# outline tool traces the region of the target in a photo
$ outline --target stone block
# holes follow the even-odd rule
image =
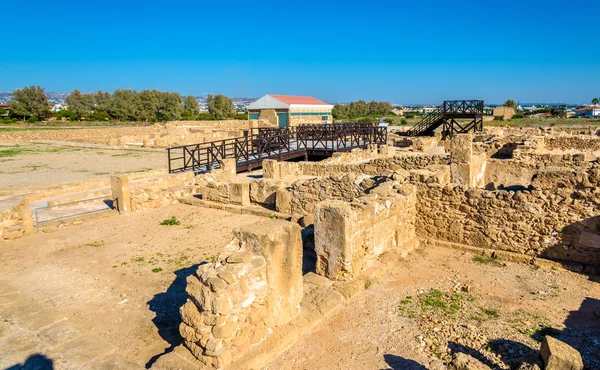
[[[288,214],[292,214],[292,193],[285,189],[278,189],[276,193],[276,210],[281,213]]]
[[[263,178],[268,179],[279,179],[281,178],[279,170],[279,165],[278,161],[270,159],[267,159],[262,162]]]
[[[451,159],[452,163],[471,163],[471,159],[473,154],[473,137],[471,133],[467,134],[462,134],[454,135],[451,140]]]
[[[303,296],[302,269],[302,258],[303,248],[301,236],[301,229],[299,225],[285,221],[275,220],[266,220],[255,225],[247,226],[235,231],[236,237],[248,246],[253,253],[263,257],[266,263],[267,296],[266,300],[270,326],[276,326],[286,323],[297,315],[300,302]]]
[[[246,182],[234,182],[229,185],[229,197],[230,203],[239,205],[244,206],[250,206],[250,184]]]
[[[581,370],[584,368],[582,359],[580,353],[572,347],[565,343],[557,339],[550,336],[546,336],[540,348],[540,356],[542,357],[546,370]]]
[[[116,207],[119,213],[127,213],[131,211],[131,197],[129,179],[127,176],[111,176],[111,193],[113,198],[116,199]]]

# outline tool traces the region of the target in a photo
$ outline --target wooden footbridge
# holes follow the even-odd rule
[[[253,130],[241,137],[204,143],[167,148],[168,156],[169,172],[175,172],[191,170],[200,173],[219,167],[219,160],[227,158],[235,158],[238,172],[249,171],[262,166],[262,162],[266,159],[288,160],[300,158],[307,160],[309,156],[331,156],[333,152],[348,151],[354,148],[363,148],[370,144],[385,144],[387,140],[387,128],[370,123],[338,123],[322,125],[306,125],[294,127],[278,128],[261,128]]]
[[[408,136],[432,136],[436,129],[442,126],[442,135],[446,138],[455,134],[466,133],[470,131],[483,131],[483,122],[484,100],[455,100],[453,101],[446,101],[417,124],[405,132],[398,132],[399,135]]]

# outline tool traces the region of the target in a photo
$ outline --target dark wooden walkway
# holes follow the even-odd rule
[[[409,130],[403,133],[398,133],[399,135],[408,136],[433,136],[434,132],[438,127],[442,126],[442,135],[446,138],[455,134],[466,133],[470,131],[483,131],[483,116],[484,100],[455,100],[453,101],[446,101]]]
[[[368,123],[340,123],[323,125],[309,125],[285,128],[264,128],[254,130],[242,137],[218,141],[167,148],[169,171],[174,172],[192,170],[199,173],[206,172],[219,167],[219,160],[227,158],[236,158],[238,172],[248,171],[261,167],[263,160],[268,159],[287,160],[299,158],[308,159],[308,156],[331,156],[333,152],[348,151],[354,148],[363,148],[370,144],[385,144],[387,140],[387,128]]]

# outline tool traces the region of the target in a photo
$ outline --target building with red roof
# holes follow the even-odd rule
[[[280,127],[296,126],[306,124],[314,124],[331,123],[333,118],[332,113],[333,105],[329,104],[311,96],[299,96],[272,94],[267,94],[248,106],[249,120],[257,119],[268,120],[272,125]]]

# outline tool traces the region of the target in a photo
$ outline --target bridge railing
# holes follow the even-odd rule
[[[203,143],[167,148],[169,172],[192,170],[199,172],[208,171],[219,166],[219,161],[226,158],[235,158],[239,166],[252,167],[255,163],[257,168],[264,159],[281,158],[287,154],[298,152],[318,151],[328,153],[362,147],[372,143],[379,144],[385,144],[387,140],[387,129],[370,123],[341,123],[324,125],[307,125],[284,128],[264,128],[252,130],[249,134],[242,137]]]

